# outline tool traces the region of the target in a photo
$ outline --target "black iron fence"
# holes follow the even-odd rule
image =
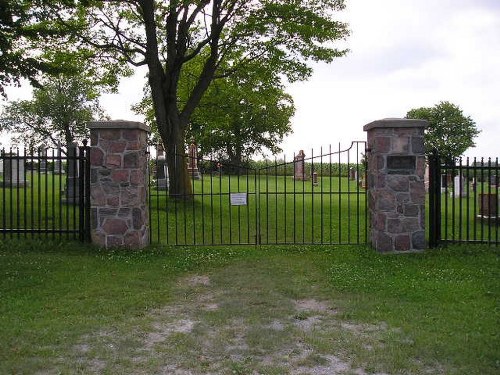
[[[85,141],[82,147],[72,146],[64,150],[58,149],[47,149],[29,150],[16,148],[4,149],[0,151],[0,234],[1,238],[18,237],[50,237],[55,238],[62,237],[88,241],[90,237],[90,173],[89,150]]]
[[[186,158],[190,179],[190,194],[183,196],[169,194],[170,179],[177,171],[168,169],[164,156],[160,155],[151,162],[149,206],[150,210],[151,236],[152,242],[179,245],[283,244],[364,244],[367,240],[367,226],[364,153],[366,142],[353,142],[348,149],[322,150],[316,155],[311,151],[310,155],[298,154],[291,159],[253,162],[237,165],[219,160],[194,159],[192,155],[177,155]]]
[[[499,228],[500,222],[499,209],[500,167],[497,159],[473,158],[460,159],[456,164],[444,163],[436,152],[429,160],[429,230],[430,228],[429,243],[432,248],[445,242],[466,243],[486,243],[500,245]]]

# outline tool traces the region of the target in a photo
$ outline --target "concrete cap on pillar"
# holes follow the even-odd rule
[[[89,122],[88,125],[89,129],[138,129],[143,130],[149,132],[151,131],[149,126],[143,123],[134,121],[120,120],[110,120],[108,121],[97,121]]]
[[[419,127],[425,128],[429,125],[427,120],[413,119],[390,118],[387,118],[375,121],[366,124],[363,128],[363,130],[366,131],[376,128],[421,128]]]

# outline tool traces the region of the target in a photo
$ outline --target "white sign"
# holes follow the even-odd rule
[[[247,205],[247,193],[230,193],[230,197],[231,205],[234,206],[238,206]]]

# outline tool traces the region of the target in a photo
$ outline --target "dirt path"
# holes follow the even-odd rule
[[[384,337],[401,335],[398,331],[382,323],[375,325],[356,324],[340,317],[343,308],[335,304],[318,280],[309,279],[315,272],[308,272],[306,264],[301,270],[290,264],[273,264],[271,259],[254,262],[242,262],[228,266],[214,274],[195,274],[178,280],[172,303],[140,317],[132,318],[126,326],[106,329],[96,334],[85,336],[73,348],[75,364],[81,373],[201,374],[382,374],[376,363],[377,352],[383,349]]]

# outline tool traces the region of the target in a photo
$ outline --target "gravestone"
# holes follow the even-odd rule
[[[156,177],[157,185],[157,190],[169,190],[169,179],[167,166],[164,149],[162,144],[158,142],[157,151]]]
[[[305,168],[305,154],[303,150],[300,150],[298,154],[294,157],[294,179],[297,180],[304,181],[309,179],[309,178],[306,173]]]
[[[352,180],[358,180],[358,174],[356,169],[352,167],[350,168],[349,169],[349,179]]]
[[[467,197],[467,192],[466,188],[467,186],[467,182],[464,176],[460,175],[458,175],[454,177],[454,188],[453,193],[455,198],[458,198]]]
[[[478,218],[485,219],[496,219],[498,216],[498,195],[495,193],[479,193],[479,213]]]
[[[72,143],[68,146],[67,153],[67,165],[68,171],[66,179],[65,192],[64,196],[62,199],[62,203],[71,204],[78,204],[80,196],[79,191],[79,165],[77,157],[78,157],[78,148],[76,143]]]
[[[41,148],[40,170],[41,173],[46,174],[47,172],[47,149],[45,148]]]
[[[496,189],[499,183],[499,179],[497,175],[494,175],[490,176],[490,184],[491,188]]]
[[[198,159],[197,152],[197,146],[195,142],[194,141],[189,145],[188,152],[188,173],[191,177],[192,179],[196,180],[200,180],[201,178],[201,174],[199,171],[197,163],[197,157]]]
[[[62,165],[61,153],[62,155],[61,147],[60,143],[58,143],[57,152],[57,158],[54,163],[54,174],[63,174],[65,173],[63,163]]]
[[[319,184],[318,180],[318,176],[317,172],[313,172],[312,175],[312,182],[313,186],[318,186]]]
[[[14,153],[4,153],[3,173],[3,177],[4,181],[2,186],[9,187],[28,187],[30,182],[26,180],[25,167],[25,159],[21,157]]]

